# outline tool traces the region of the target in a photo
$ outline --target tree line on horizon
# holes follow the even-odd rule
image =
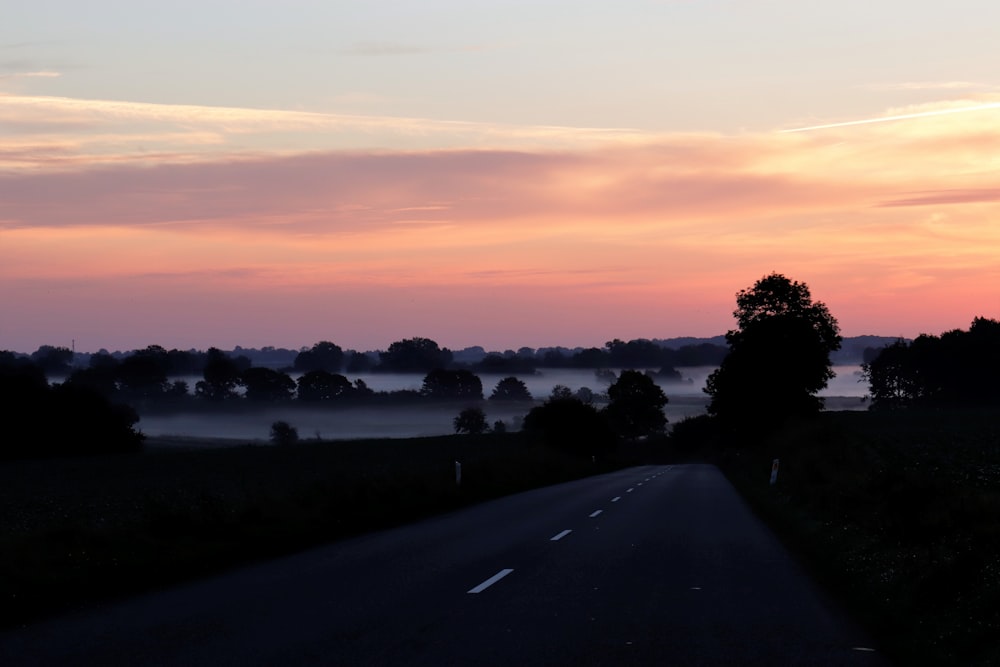
[[[467,368],[434,366],[448,359],[434,342],[426,339],[409,339],[393,345],[386,359],[395,371],[424,375],[420,390],[373,391],[361,378],[352,381],[337,371],[340,352],[332,344],[323,342],[301,353],[296,360],[297,380],[287,372],[251,365],[247,358],[234,358],[215,348],[209,349],[201,374],[192,391],[186,380],[171,380],[165,367],[167,355],[162,348],[141,350],[119,362],[107,356],[92,356],[90,366],[72,371],[58,384],[92,390],[109,399],[148,408],[159,405],[181,409],[195,401],[205,405],[244,403],[289,403],[316,404],[336,402],[341,404],[432,399],[453,400],[484,400],[484,389],[480,376]],[[498,380],[489,400],[528,401],[534,400],[523,383],[513,374]],[[44,377],[41,367],[28,359],[0,353],[0,364],[33,368]],[[674,368],[646,372],[651,378],[666,382],[681,381],[681,376]],[[595,371],[595,380],[607,384],[615,382],[616,374],[607,368]],[[584,402],[592,402],[596,394],[587,387],[576,392]]]
[[[116,404],[165,405],[200,401],[204,406],[288,402],[307,404],[441,399],[472,401],[484,400],[482,382],[476,372],[508,374],[492,391],[491,400],[534,400],[516,374],[533,373],[539,367],[592,368],[611,385],[609,400],[621,380],[605,369],[660,368],[640,374],[646,383],[680,381],[680,374],[667,361],[680,359],[697,360],[693,365],[718,365],[706,384],[709,418],[736,427],[763,421],[777,423],[789,416],[814,414],[824,407],[818,394],[833,376],[831,356],[843,345],[837,321],[822,302],[813,301],[807,286],[775,272],[737,294],[737,328],[727,333],[724,354],[719,358],[719,346],[698,343],[675,350],[644,339],[608,341],[604,348],[581,349],[568,356],[557,350],[486,353],[473,364],[456,362],[454,353],[428,338],[403,339],[376,354],[346,351],[328,340],[300,350],[287,370],[254,365],[249,357],[211,348],[205,352],[168,350],[155,344],[121,357],[104,352],[90,355],[86,368],[72,368],[73,351],[45,345],[30,356],[0,350],[0,380],[4,410],[24,408],[23,396],[35,397],[41,404],[64,402],[68,395],[121,427],[122,441],[135,445],[135,411],[128,407],[117,411]],[[871,387],[872,406],[877,409],[970,404],[994,406],[1000,394],[991,381],[1000,364],[1000,322],[977,317],[969,330],[896,341],[876,350],[866,350],[863,371]],[[573,433],[572,420],[591,424],[590,434],[600,433],[592,414],[592,391],[575,396],[552,396],[541,406],[561,428]],[[360,379],[351,382],[339,371],[352,368],[373,372],[424,374],[423,387],[417,391],[374,392]],[[202,377],[191,390],[185,381],[169,378],[198,372]],[[620,417],[615,432],[636,437],[636,429],[622,428]],[[50,386],[46,376],[64,377],[63,382]],[[534,424],[550,423],[535,415]],[[613,423],[610,412],[600,417]]]
[[[540,368],[641,368],[645,369],[684,366],[716,366],[726,354],[726,346],[707,341],[693,342],[671,348],[658,341],[642,339],[608,341],[603,348],[538,348],[522,347],[517,350],[487,351],[477,346],[455,352],[428,338],[415,337],[394,342],[385,350],[361,352],[343,348],[327,340],[295,351],[279,348],[246,349],[238,347],[226,354],[243,367],[262,366],[298,373],[321,369],[331,372],[364,373],[425,373],[435,368],[461,368],[484,373],[533,373]],[[29,359],[38,365],[51,377],[65,377],[80,367],[109,366],[138,355],[145,360],[153,359],[170,377],[200,375],[213,351],[222,351],[212,346],[208,351],[169,349],[156,345],[125,352],[76,353],[65,347],[42,345],[35,352],[24,354],[8,351],[3,354]]]
[[[0,405],[6,415],[11,438],[0,449],[0,459],[137,451],[144,437],[133,428],[139,419],[135,410],[123,401],[121,392],[110,385],[95,384],[94,368],[76,370],[63,382],[50,385],[40,366],[27,359],[0,353]],[[480,405],[485,400],[481,378],[469,370],[436,368],[425,375],[420,391],[372,392],[360,379],[352,383],[343,376],[320,369],[307,371],[296,382],[283,372],[261,367],[242,367],[224,353],[213,350],[191,400],[199,400],[208,405],[267,404],[295,399],[301,404],[316,405],[337,401],[361,402],[381,398],[391,400],[446,400],[467,405],[455,420],[456,433],[480,434],[490,430]],[[611,376],[606,405],[599,410],[594,404],[596,394],[586,387],[574,391],[557,384],[548,398],[539,406],[523,381],[512,375],[499,380],[487,400],[525,405],[524,429],[550,446],[576,452],[585,450],[593,455],[611,449],[617,437],[634,438],[663,432],[667,421],[661,409],[669,400],[650,374],[627,369],[618,376]],[[147,401],[156,397],[175,398],[173,386],[164,380],[161,371],[152,385],[134,380],[127,390]],[[272,441],[281,444],[297,441],[297,431],[285,421],[272,424]],[[495,423],[492,430],[498,433],[507,431],[503,422]]]
[[[43,346],[30,356],[0,351],[0,362],[33,364],[49,377],[61,378],[63,384],[94,389],[109,399],[147,406],[156,403],[181,405],[189,399],[203,399],[210,404],[238,400],[279,402],[295,400],[312,403],[331,401],[369,401],[378,399],[459,398],[483,394],[477,373],[521,375],[534,374],[539,367],[527,354],[502,357],[498,354],[487,354],[476,364],[456,363],[451,351],[424,337],[399,340],[378,354],[378,363],[370,355],[344,350],[332,342],[322,341],[297,353],[291,366],[281,369],[253,365],[249,356],[228,354],[214,347],[205,352],[169,350],[155,344],[121,357],[105,353],[91,354],[86,367],[72,368],[73,353],[65,348]],[[615,376],[607,367],[660,368],[650,372],[659,382],[683,382],[681,374],[672,366],[660,364],[676,352],[686,359],[709,360],[719,353],[709,345],[695,345],[689,350],[669,350],[644,339],[626,342],[615,339],[603,349],[584,350],[569,358],[549,350],[541,360],[558,368],[596,369],[599,380],[609,384]],[[360,378],[352,382],[341,371],[423,374],[426,379],[420,391],[373,392]],[[192,388],[182,377],[203,376]]]
[[[967,330],[955,329],[939,335],[922,335],[911,341],[901,339],[881,349],[862,365],[863,374],[869,385],[873,409],[907,409],[973,407],[995,407],[1000,405],[1000,385],[996,382],[1000,374],[1000,321],[977,316]]]

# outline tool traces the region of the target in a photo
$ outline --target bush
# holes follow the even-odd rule
[[[545,404],[534,408],[525,416],[523,429],[546,444],[555,448],[581,455],[591,456],[611,450],[616,444],[615,435],[597,409],[575,398],[558,398],[548,400]]]
[[[456,433],[480,434],[488,430],[488,425],[485,414],[481,408],[470,407],[462,410],[454,420],[454,426]]]
[[[133,428],[139,418],[132,408],[112,403],[96,389],[83,385],[68,383],[49,387],[40,368],[30,363],[0,364],[0,416],[4,425],[4,437],[0,449],[0,459],[33,458],[127,452],[139,450],[144,436]]]
[[[285,421],[280,420],[272,423],[270,431],[270,438],[273,443],[277,445],[288,445],[298,443],[299,437],[297,429]]]
[[[525,383],[514,376],[510,376],[502,379],[498,382],[490,397],[490,400],[509,401],[519,401],[530,402],[532,397]]]

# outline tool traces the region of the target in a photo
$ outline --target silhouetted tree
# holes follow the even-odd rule
[[[272,402],[285,401],[291,399],[297,384],[286,374],[272,369],[261,367],[252,367],[241,373],[241,382],[245,389],[245,396],[247,400]]]
[[[302,375],[297,382],[298,399],[305,402],[315,402],[332,400],[344,398],[352,394],[354,388],[349,380],[345,376],[321,370],[315,370]]]
[[[20,451],[28,447],[29,441],[38,429],[44,428],[45,422],[59,417],[53,414],[46,414],[48,406],[50,388],[44,372],[41,367],[27,359],[16,357],[12,355],[5,355],[0,361],[0,414],[2,418],[3,437],[0,439],[10,452]]]
[[[892,409],[910,407],[937,407],[995,405],[1000,397],[1000,321],[976,317],[968,331],[953,330],[938,336],[923,334],[909,343],[900,340],[883,348],[861,367],[868,382],[873,409]]]
[[[364,398],[372,396],[375,392],[360,378],[354,381],[354,387],[353,396],[360,398]]]
[[[390,345],[387,351],[379,353],[381,361],[379,369],[385,371],[405,373],[428,373],[432,370],[449,366],[452,360],[452,352],[446,349],[441,349],[435,341],[425,338],[412,338],[395,342]]]
[[[166,353],[167,361],[167,367],[166,371],[168,376],[189,375],[200,374],[203,370],[205,361],[204,354],[191,350],[184,350],[172,349]]]
[[[679,371],[671,366],[664,366],[659,371],[654,373],[655,379],[660,382],[669,383],[677,383],[684,382],[684,377]]]
[[[814,413],[822,408],[823,402],[817,394],[833,376],[830,353],[840,348],[841,338],[837,321],[823,303],[812,301],[808,286],[792,280],[774,272],[737,294],[737,307],[733,314],[739,326],[725,335],[731,349],[720,367],[709,376],[705,390],[711,397],[709,412],[722,418],[738,421]]]
[[[454,428],[456,433],[477,434],[481,434],[488,430],[488,424],[483,410],[475,407],[470,407],[462,410],[454,420]]]
[[[22,356],[17,353],[7,350],[0,350],[0,368],[5,367],[14,367],[21,364],[29,362],[29,359]]]
[[[569,399],[573,398],[573,392],[569,387],[561,384],[555,384],[550,393],[549,400],[552,401]]]
[[[719,366],[729,352],[728,347],[709,343],[702,343],[694,345],[685,345],[674,351],[668,350],[664,363],[673,366],[689,367],[696,366]]]
[[[167,369],[169,365],[166,350],[159,346],[150,346],[145,349],[136,351],[121,362],[117,369],[120,390],[128,399],[154,399],[162,397],[168,391],[169,387],[167,376]]]
[[[172,398],[180,398],[189,396],[190,389],[187,381],[181,380],[175,380],[169,384],[166,393],[166,395]]]
[[[52,389],[52,416],[58,415],[49,434],[49,450],[56,454],[97,454],[136,451],[140,449],[144,436],[133,427],[139,420],[138,414],[128,405],[114,404],[97,392],[84,387],[65,385],[58,385]]]
[[[232,359],[219,349],[212,347],[207,352],[207,357],[203,374],[204,380],[196,383],[195,392],[197,396],[211,400],[218,401],[239,397],[235,389],[240,384],[241,370],[237,362]]]
[[[435,369],[425,376],[421,392],[425,396],[432,398],[447,399],[467,399],[481,400],[483,396],[482,383],[479,377],[467,370],[455,370]]]
[[[582,350],[573,355],[571,361],[571,365],[576,368],[597,368],[609,366],[610,358],[606,351],[595,347]]]
[[[297,443],[299,439],[299,435],[297,429],[285,421],[281,420],[272,423],[270,430],[270,440],[277,445],[291,445]]]
[[[0,407],[3,417],[3,436],[0,440],[0,458],[27,458],[132,451],[140,448],[143,436],[133,428],[139,418],[130,407],[113,404],[97,391],[87,386],[64,383],[50,388],[41,369],[32,363],[0,363]]]
[[[941,335],[946,367],[950,372],[943,376],[943,381],[947,387],[945,400],[958,405],[966,404],[985,405],[996,404],[1000,397],[1000,334],[1000,321],[976,317],[967,331],[957,329]]]
[[[344,353],[340,347],[329,341],[322,341],[313,345],[311,349],[300,352],[296,357],[294,363],[294,369],[302,373],[317,370],[321,370],[333,373],[340,371],[343,365]]]
[[[572,394],[574,398],[588,405],[592,404],[595,399],[594,391],[585,386],[580,388]]]
[[[346,371],[350,373],[361,373],[369,371],[375,366],[374,361],[365,353],[355,351],[350,354],[347,362]]]
[[[565,355],[559,350],[549,350],[543,353],[541,366],[549,368],[561,368],[569,366],[569,361]]]
[[[624,370],[608,390],[609,402],[604,412],[612,429],[621,436],[633,438],[663,433],[667,421],[662,408],[668,403],[668,399],[660,387],[656,385],[650,377],[636,370]]]
[[[31,361],[37,365],[47,376],[63,377],[69,374],[72,368],[73,357],[74,355],[71,349],[64,347],[57,347],[49,345],[42,345],[34,352],[30,356]]]
[[[649,368],[661,366],[665,363],[666,349],[649,340],[643,339],[632,340],[626,343],[618,339],[615,339],[606,343],[608,361],[605,365],[618,368],[636,369]]]
[[[869,390],[873,409],[894,409],[911,406],[920,396],[921,388],[908,343],[902,339],[881,349],[871,360],[862,364],[862,371],[869,385]]]
[[[504,354],[490,353],[485,355],[483,359],[474,366],[476,370],[485,373],[512,373],[531,374],[535,372],[536,368],[536,363],[532,357],[523,357],[511,352],[511,354]]]
[[[106,351],[101,351],[91,355],[88,364],[88,368],[99,369],[109,369],[116,370],[120,364],[120,361]]]
[[[491,400],[510,401],[531,401],[532,397],[525,383],[516,377],[511,376],[501,379],[497,384],[490,397]]]
[[[76,369],[64,382],[68,384],[88,387],[100,393],[107,398],[114,399],[119,396],[119,370],[120,362],[109,354],[93,354],[90,359],[88,367]]]
[[[615,446],[616,440],[614,434],[601,414],[592,406],[571,397],[550,399],[543,404],[532,409],[524,418],[523,430],[532,436],[552,447],[584,456],[594,456],[606,452]]]

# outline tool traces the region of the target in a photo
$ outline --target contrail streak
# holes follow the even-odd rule
[[[1000,102],[974,106],[923,112],[858,120],[790,129],[780,131],[780,133],[788,133],[809,131],[841,127],[886,122],[951,114],[997,109],[1000,109]]]

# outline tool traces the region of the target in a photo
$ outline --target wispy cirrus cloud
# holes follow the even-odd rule
[[[513,313],[550,324],[552,312],[573,311],[563,326],[593,326],[596,319],[650,313],[649,300],[667,299],[687,313],[717,310],[724,330],[733,292],[754,277],[777,269],[809,282],[851,330],[852,317],[899,326],[892,316],[901,301],[916,298],[952,315],[989,300],[1000,239],[1000,200],[995,175],[1000,172],[1000,134],[993,109],[978,113],[926,114],[960,106],[969,100],[892,110],[887,115],[908,117],[895,123],[834,125],[821,132],[722,134],[596,135],[569,127],[561,143],[549,141],[545,128],[450,127],[417,124],[429,147],[401,150],[315,149],[327,123],[343,120],[318,114],[92,102],[78,104],[45,98],[32,108],[62,109],[60,132],[20,135],[0,153],[0,163],[34,161],[38,168],[0,171],[0,283],[20,286],[9,294],[66,293],[77,299],[51,297],[61,313],[75,309],[82,276],[93,286],[86,299],[138,303],[151,293],[177,300],[179,309],[202,302],[205,317],[232,317],[239,301],[277,310],[321,302],[328,311],[353,312],[377,301],[380,312],[473,312],[478,321]],[[233,137],[249,138],[273,122],[307,127],[314,144],[309,151],[234,148]],[[31,314],[32,301],[0,295],[0,308]],[[119,141],[131,148],[108,151],[98,166],[83,159]],[[186,160],[183,149],[200,144],[210,151]],[[139,143],[154,147],[146,163],[137,158]],[[504,294],[483,311],[482,293]],[[464,326],[457,314],[448,326]]]
[[[172,154],[178,161],[209,160],[265,153],[284,154],[314,150],[365,149],[422,150],[448,148],[471,148],[524,147],[571,148],[646,141],[650,134],[627,128],[599,128],[498,124],[433,119],[311,112],[307,111],[146,103],[140,102],[6,94],[0,93],[0,126],[42,145],[61,141],[67,155],[75,153],[81,165],[130,160],[149,164],[154,161],[149,154],[152,134],[171,137],[170,150],[156,151],[159,160],[167,161]],[[25,162],[1,164],[9,169],[44,169],[53,165],[42,158],[38,163]]]
[[[984,188],[982,189],[963,189],[941,190],[913,193],[902,198],[881,202],[878,206],[887,207],[936,206],[954,204],[987,203],[993,203],[1000,202],[1000,188]]]
[[[118,129],[115,119],[164,119],[165,128],[188,127],[187,131],[159,134],[143,123],[122,134],[78,133],[70,143],[28,136],[9,141],[0,152],[0,164],[33,164],[44,166],[0,176],[5,193],[5,226],[126,225],[177,225],[197,221],[203,227],[254,226],[273,229],[275,217],[285,216],[284,228],[323,234],[407,223],[468,225],[481,221],[521,220],[552,212],[553,223],[617,217],[623,225],[648,226],[658,218],[676,218],[678,227],[706,220],[735,229],[726,219],[772,217],[846,208],[886,208],[993,200],[1000,139],[991,111],[1000,103],[980,103],[981,114],[942,115],[942,111],[968,112],[963,106],[912,107],[890,116],[911,121],[903,124],[831,124],[821,133],[723,135],[701,134],[632,135],[573,128],[503,128],[473,124],[271,111],[0,96],[0,120],[6,100],[65,111],[64,122],[97,116],[97,129]],[[459,149],[385,150],[236,151],[229,146],[230,132],[249,132],[273,122],[282,127],[300,123],[314,131],[341,122],[371,123],[434,132],[458,131],[450,139],[462,141],[469,126],[493,136],[499,146],[531,137],[527,148],[467,147]],[[129,142],[145,146],[144,152],[109,153],[96,169],[90,157],[107,145]],[[577,140],[573,150],[545,141],[551,134]],[[179,146],[208,148],[199,158],[175,149]],[[45,190],[61,193],[58,200],[35,196]],[[137,169],[138,164],[156,164],[156,170]]]
[[[39,70],[35,71],[17,72],[5,74],[0,74],[0,80],[24,78],[57,78],[63,75],[59,72],[48,70]]]
[[[786,133],[811,131],[853,126],[909,120],[968,113],[1000,110],[1000,101],[960,100],[949,100],[949,101],[930,103],[889,110],[878,116],[867,118],[824,123],[781,130]]]

